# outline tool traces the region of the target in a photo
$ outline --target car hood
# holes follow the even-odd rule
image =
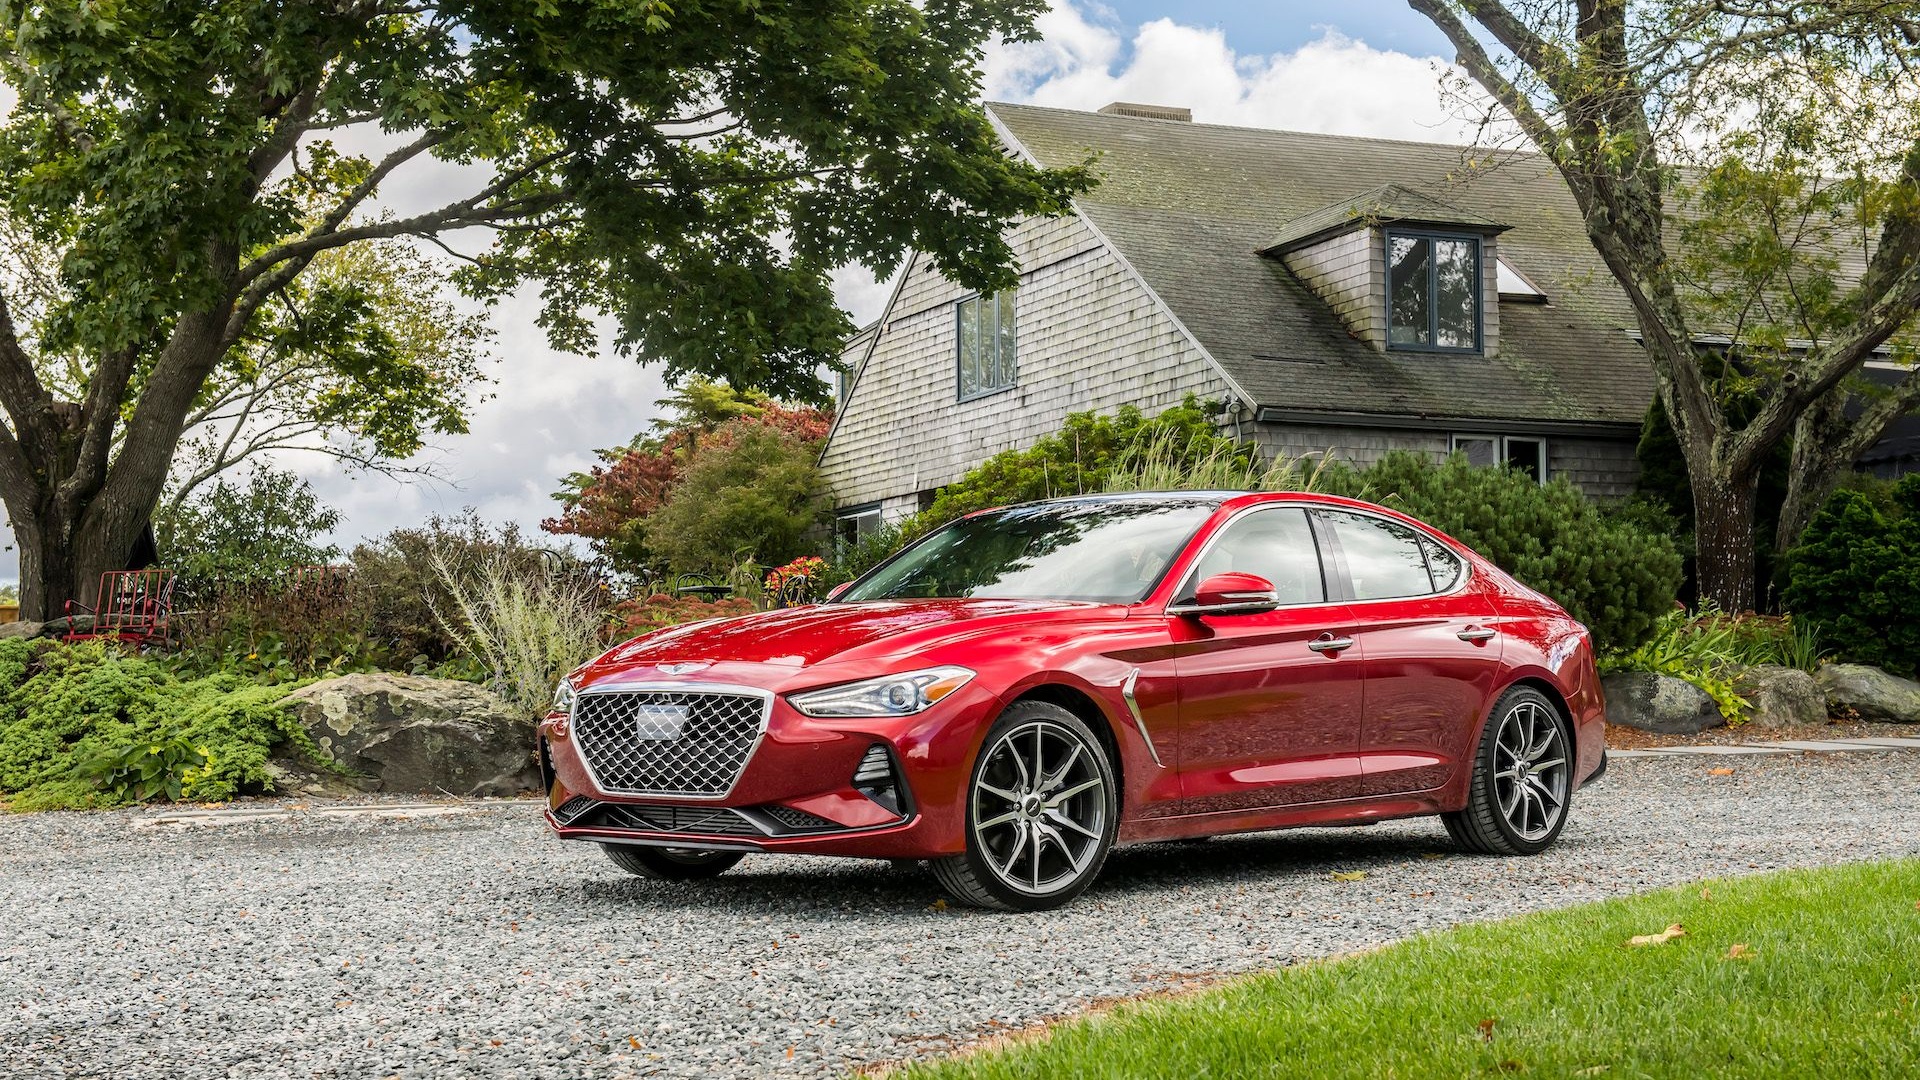
[[[1079,602],[996,599],[950,599],[813,605],[670,627],[632,640],[605,653],[583,673],[588,680],[621,669],[678,662],[757,663],[799,668],[834,659],[885,656],[922,649],[953,636],[1027,621],[1053,612],[1099,611],[1104,606]]]

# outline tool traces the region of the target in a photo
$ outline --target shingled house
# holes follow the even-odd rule
[[[1101,182],[1067,217],[1024,221],[1010,235],[1021,268],[1018,288],[995,296],[977,296],[944,279],[924,257],[910,260],[879,320],[849,342],[839,417],[820,459],[847,534],[907,515],[984,458],[1057,430],[1068,412],[1136,405],[1151,414],[1191,394],[1222,403],[1221,427],[1271,453],[1330,454],[1364,464],[1395,448],[1513,463],[1541,478],[1564,476],[1595,497],[1625,496],[1635,477],[1634,447],[1654,389],[1625,301],[1587,241],[1576,206],[1545,160],[1523,152],[1496,156],[1449,146],[1193,124],[1185,110],[1115,104],[1095,113],[993,103],[988,110],[1011,150],[1049,167],[1077,163],[1096,151]]]

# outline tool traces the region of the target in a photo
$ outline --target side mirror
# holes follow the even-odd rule
[[[834,586],[826,594],[825,600],[830,601],[834,600],[849,588],[852,582],[848,581]]]
[[[1259,576],[1245,573],[1229,572],[1210,576],[1201,582],[1191,603],[1171,606],[1168,610],[1170,614],[1198,616],[1261,613],[1274,610],[1279,606],[1279,599],[1273,583]]]

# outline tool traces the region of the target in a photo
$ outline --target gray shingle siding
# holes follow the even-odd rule
[[[911,263],[820,460],[822,472],[839,506],[885,501],[889,520],[911,511],[913,493],[953,482],[969,469],[1001,450],[1023,448],[1060,428],[1068,412],[1113,410],[1131,403],[1150,415],[1179,402],[1189,391],[1204,399],[1225,398],[1230,391],[1218,372],[1083,220],[1072,217],[1025,221],[1009,235],[1022,270],[1017,299],[1017,386],[964,402],[957,401],[955,303],[972,294],[939,275],[924,258]]]

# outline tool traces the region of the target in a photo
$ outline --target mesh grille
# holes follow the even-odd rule
[[[715,807],[643,806],[619,804],[603,804],[583,823],[589,827],[602,827],[654,832],[715,836],[741,836],[758,837],[764,835],[763,831],[733,809]]]
[[[570,824],[594,805],[594,800],[586,796],[574,796],[562,804],[554,813],[557,820],[563,825]]]
[[[719,796],[729,792],[741,772],[764,726],[769,700],[755,695],[681,691],[635,691],[582,694],[575,703],[573,726],[578,747],[605,792],[632,795]]]
[[[760,808],[765,815],[790,831],[816,831],[840,828],[836,823],[805,811],[778,804],[765,806]]]

